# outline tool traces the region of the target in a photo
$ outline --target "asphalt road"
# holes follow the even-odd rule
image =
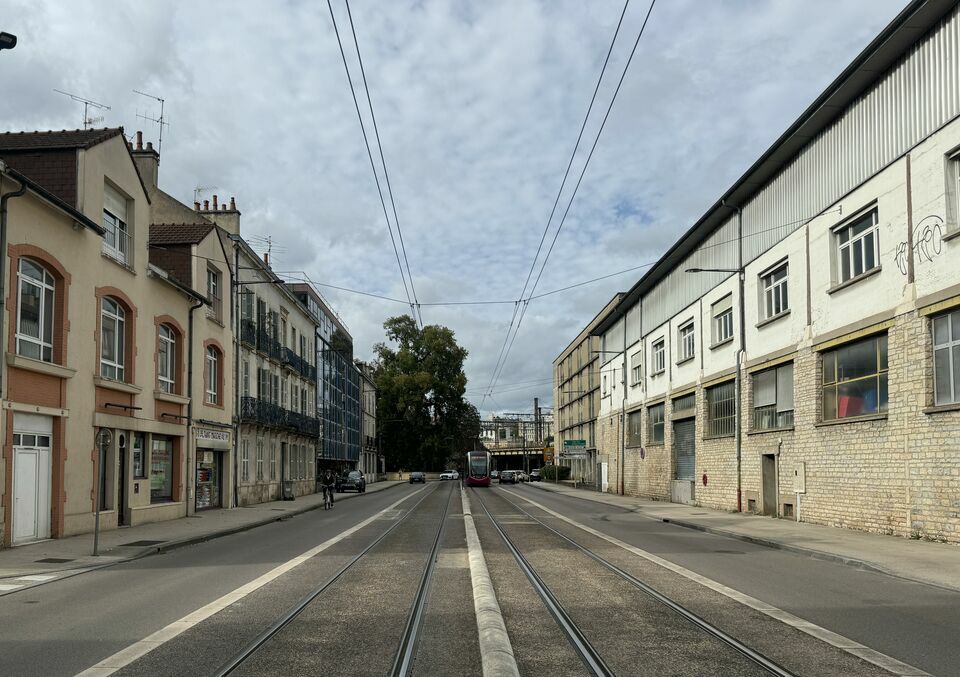
[[[312,593],[323,590],[283,627],[240,663],[235,675],[390,675],[434,542],[440,543],[428,588],[410,675],[481,675],[481,660],[458,483],[446,482],[379,492],[233,536],[57,581],[0,598],[0,675],[74,675],[179,620],[185,621],[113,675],[211,675]],[[521,675],[586,675],[588,670],[491,520],[495,520],[613,673],[621,675],[759,675],[765,672],[742,654],[607,569],[544,524],[664,594],[718,628],[797,675],[882,675],[880,668],[537,509],[521,499],[527,497],[577,521],[934,674],[960,674],[960,594],[650,520],[620,508],[523,487],[468,490],[474,521]],[[223,608],[196,618],[198,609],[231,592],[236,594]],[[273,570],[269,581],[252,589],[251,582]],[[347,530],[352,530],[329,547],[317,547]]]

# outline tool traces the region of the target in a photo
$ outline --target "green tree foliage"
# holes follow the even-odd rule
[[[437,325],[425,326],[421,332],[411,315],[389,318],[384,324],[387,342],[375,345],[376,360],[375,379],[378,392],[377,416],[388,466],[393,469],[435,471],[459,460],[467,449],[471,449],[480,432],[479,415],[475,407],[464,398],[467,381],[463,366],[468,353],[466,349],[458,345],[451,329]]]

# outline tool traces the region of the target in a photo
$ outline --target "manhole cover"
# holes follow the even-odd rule
[[[719,554],[723,554],[742,555],[747,554],[743,551],[729,550],[724,550],[715,550],[714,552]]]
[[[43,558],[45,559],[36,560],[35,563],[51,563],[53,564],[66,563],[74,561],[73,559],[57,558]]]
[[[148,546],[161,544],[167,542],[163,540],[140,540],[136,541],[122,544],[120,544],[120,547],[126,547],[128,546],[133,547]]]

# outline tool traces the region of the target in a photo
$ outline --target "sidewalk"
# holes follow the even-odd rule
[[[92,557],[93,533],[46,541],[0,550],[0,595],[54,579],[125,561],[131,560],[251,529],[322,507],[323,495],[319,493],[298,497],[293,501],[279,501],[232,509],[209,510],[185,518],[101,532],[99,542],[100,557]],[[382,481],[367,486],[368,494],[404,484],[400,482]],[[336,503],[355,497],[355,492],[336,495]]]
[[[705,508],[579,489],[545,482],[529,484],[540,489],[631,510],[645,517],[723,536],[872,570],[906,579],[960,591],[960,548],[956,545],[914,540],[755,515],[746,513],[733,513]]]

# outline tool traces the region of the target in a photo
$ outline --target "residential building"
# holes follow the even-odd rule
[[[600,353],[600,338],[591,334],[592,330],[614,310],[622,297],[622,293],[617,293],[565,349],[553,360],[553,391],[554,413],[557,432],[554,444],[556,454],[562,453],[566,440],[584,440],[587,458],[582,460],[557,460],[559,464],[569,466],[573,476],[591,484],[596,481],[597,442],[596,423],[600,407],[601,387],[600,365],[603,357]]]
[[[374,369],[372,365],[357,361],[356,365],[360,371],[361,383],[362,439],[362,444],[359,468],[368,479],[368,483],[376,481],[380,472],[385,472],[379,448],[379,439],[377,434],[376,411],[377,390],[374,379]]]
[[[609,389],[601,394],[598,446],[611,491],[903,536],[960,542],[958,451],[960,447],[960,343],[960,274],[957,267],[960,225],[960,10],[955,2],[912,2],[763,155],[624,296],[615,310],[592,331],[601,338],[601,374],[610,373]]]

